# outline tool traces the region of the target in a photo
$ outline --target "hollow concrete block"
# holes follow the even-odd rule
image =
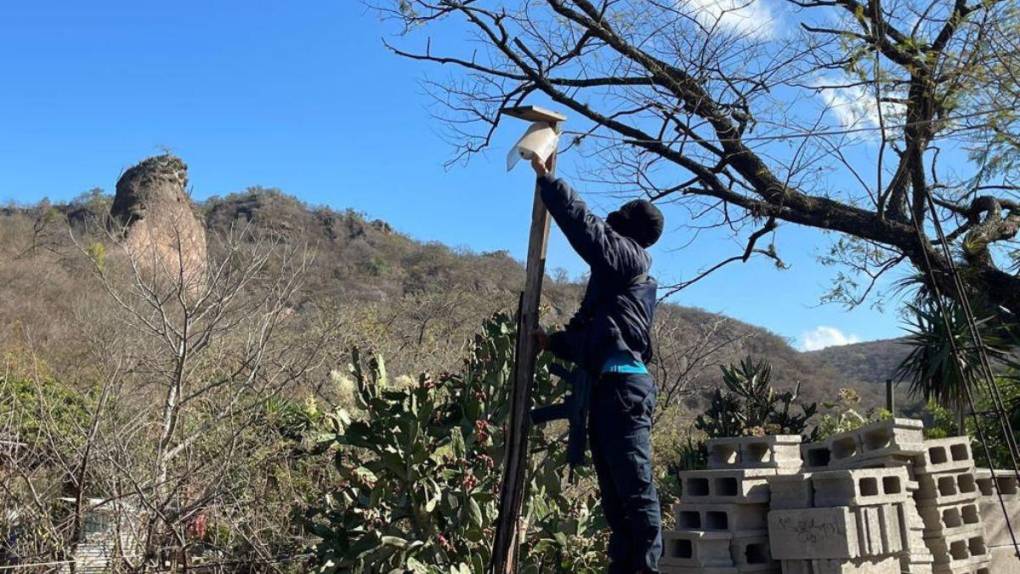
[[[985,541],[982,528],[978,525],[974,527],[965,529],[943,536],[932,537],[925,539],[933,556],[933,566],[936,571],[961,568],[965,569],[971,566],[979,565],[990,560],[990,553]]]
[[[904,551],[904,530],[897,506],[888,504],[862,507],[836,507],[773,511],[769,515],[769,532],[774,555],[782,559],[846,559],[899,554]]]
[[[829,468],[845,468],[858,465],[862,459],[871,459],[889,455],[914,455],[921,454],[923,450],[923,422],[913,419],[888,419],[870,424],[856,430],[834,435],[825,440],[802,445],[801,450],[805,470],[817,470]]]
[[[680,500],[681,504],[714,503],[745,503],[749,504],[769,502],[769,490],[767,478],[777,474],[776,469],[751,469],[709,470],[680,471],[679,476],[681,488]]]
[[[848,507],[770,511],[768,519],[771,555],[781,560],[842,559],[856,558],[861,556],[856,518]]]
[[[976,483],[979,491],[982,496],[990,496],[997,495],[1000,491],[1005,498],[1015,497],[1020,497],[1020,486],[1018,486],[1018,479],[1015,470],[993,470],[985,468],[979,468],[974,471]]]
[[[884,453],[920,453],[923,447],[923,422],[917,419],[895,418],[876,422],[865,426],[855,431],[861,438],[863,446],[863,454],[869,456],[877,456]]]
[[[945,504],[941,505],[919,506],[918,510],[924,523],[924,537],[945,536],[961,529],[971,528],[983,522],[978,502],[978,500],[968,502]]]
[[[885,505],[858,507],[853,509],[857,524],[859,544],[862,550],[861,556],[877,556],[901,553],[904,549],[904,539],[898,511],[896,505],[886,504]]]
[[[709,439],[706,444],[709,469],[743,468],[773,468],[788,472],[796,472],[801,466],[800,447],[803,439],[798,435],[776,435],[761,437],[737,437]]]
[[[678,530],[690,529],[695,530],[738,532],[766,530],[767,526],[766,520],[768,509],[768,505],[762,503],[750,504],[716,504],[682,503],[675,506],[674,511]]]
[[[779,563],[771,556],[770,547],[770,538],[766,529],[755,532],[747,532],[734,535],[731,545],[731,554],[733,562],[741,573],[752,573],[774,571],[780,568]]]
[[[818,507],[861,506],[902,503],[908,499],[908,476],[905,468],[882,468],[880,469],[862,469],[827,471],[812,473],[810,477],[813,489],[813,506]]]
[[[924,448],[921,454],[914,457],[913,466],[916,474],[928,474],[938,472],[974,470],[974,461],[969,436],[958,436],[939,439],[929,439],[924,441]]]
[[[900,561],[894,557],[886,557],[877,559],[835,560],[816,559],[812,560],[790,560],[782,561],[783,574],[900,574]]]
[[[886,553],[882,544],[882,530],[881,521],[878,515],[878,507],[859,507],[854,509],[854,518],[857,519],[857,542],[861,548],[860,556],[880,556]]]
[[[976,500],[981,493],[978,489],[974,471],[970,470],[951,470],[917,475],[917,481],[920,489],[914,495],[919,507],[926,506],[964,503]]]
[[[673,566],[703,568],[710,567],[734,567],[730,551],[731,534],[727,532],[717,532],[686,530],[666,531],[662,533],[664,549],[661,563],[665,566]]]
[[[809,443],[804,443],[801,447],[801,453],[804,470],[824,470],[829,468],[833,464],[832,455],[832,448],[829,440]]]

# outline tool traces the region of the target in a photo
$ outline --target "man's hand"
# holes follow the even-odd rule
[[[533,331],[532,335],[539,350],[547,350],[549,347],[549,336],[543,327],[539,327]]]
[[[532,154],[531,159],[531,164],[537,176],[540,177],[550,174],[553,157],[552,153],[546,162],[543,162],[537,154]]]

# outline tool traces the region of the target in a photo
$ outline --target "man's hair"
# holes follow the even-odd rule
[[[662,233],[664,225],[664,218],[660,210],[653,204],[646,200],[641,199],[628,202],[607,216],[607,223],[617,232],[633,239],[640,244],[643,248],[647,248],[656,243]]]

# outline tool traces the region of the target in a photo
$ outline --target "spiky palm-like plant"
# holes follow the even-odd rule
[[[908,310],[912,316],[907,327],[908,334],[905,343],[913,348],[899,366],[896,373],[898,379],[908,381],[911,394],[939,404],[958,413],[958,424],[962,424],[962,419],[967,403],[967,385],[981,376],[981,360],[978,347],[972,337],[963,308],[953,300],[944,299],[945,315],[934,298],[929,297],[916,303],[908,304]],[[999,334],[1001,326],[994,330],[987,328],[990,321],[986,318],[977,321],[987,355],[994,363],[1010,365],[1015,362]],[[959,360],[953,355],[954,342],[959,354]]]

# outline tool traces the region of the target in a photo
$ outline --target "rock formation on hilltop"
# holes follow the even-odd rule
[[[125,172],[116,184],[116,193],[110,211],[111,218],[123,229],[123,240],[127,251],[140,269],[175,282],[182,276],[188,291],[197,289],[205,276],[207,257],[206,233],[203,223],[195,217],[190,199],[186,191],[188,180],[186,163],[169,153],[146,159]]]

